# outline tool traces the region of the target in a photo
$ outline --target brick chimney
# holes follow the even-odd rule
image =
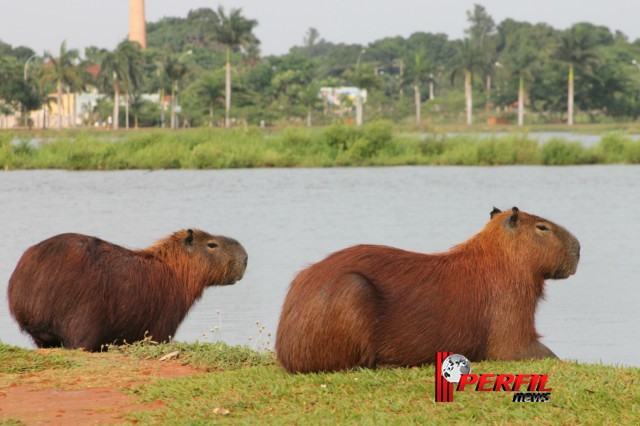
[[[130,25],[129,40],[139,43],[144,50],[146,47],[146,26],[145,17],[144,0],[130,0]]]

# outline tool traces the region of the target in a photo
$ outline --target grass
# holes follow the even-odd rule
[[[132,132],[103,132],[90,130],[38,133],[20,133],[0,132],[0,167],[6,170],[17,169],[117,170],[128,169],[207,169],[273,167],[393,166],[400,165],[467,165],[471,166],[518,165],[631,164],[640,164],[640,142],[628,135],[636,128],[630,128],[609,132],[603,130],[599,144],[587,147],[560,137],[542,144],[524,132],[480,136],[470,133],[453,133],[439,131],[423,134],[400,133],[390,122],[380,121],[369,123],[360,128],[338,124],[316,129],[290,128],[274,131],[255,128],[226,130],[220,129],[197,129],[181,131],[147,130]]]
[[[7,345],[0,342],[0,375],[8,375],[39,372],[45,370],[69,368],[73,368],[77,365],[77,361],[67,353],[63,352],[47,352],[38,353],[20,348]]]
[[[245,347],[231,347],[221,343],[194,343],[154,344],[149,341],[122,347],[114,347],[103,353],[89,354],[84,352],[59,350],[33,351],[0,345],[3,369],[0,375],[0,388],[30,380],[40,380],[48,386],[72,386],[74,377],[90,377],[95,386],[104,386],[104,382],[121,389],[141,403],[163,402],[159,408],[125,414],[126,421],[147,424],[372,424],[558,424],[637,424],[640,419],[640,369],[577,363],[557,360],[472,363],[473,373],[544,373],[549,375],[548,385],[553,388],[549,403],[513,403],[510,392],[455,392],[453,403],[434,403],[434,367],[402,368],[296,375],[286,373],[276,362],[272,352],[259,353]],[[179,351],[178,362],[198,368],[197,374],[156,380],[128,380],[138,362],[158,359],[161,355]],[[14,373],[13,365],[19,365],[20,376]],[[39,374],[24,376],[31,369]]]

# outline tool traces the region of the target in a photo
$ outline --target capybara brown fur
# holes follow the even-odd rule
[[[356,367],[397,366],[415,366],[434,362],[436,351],[453,351],[476,361],[491,359],[504,360],[556,357],[540,340],[534,325],[536,306],[543,294],[545,279],[562,279],[576,273],[580,249],[579,241],[565,229],[543,218],[522,212],[515,207],[510,211],[493,210],[489,221],[479,233],[445,253],[421,254],[385,246],[359,245],[339,251],[300,272],[291,284],[283,306],[276,341],[277,358],[287,371],[301,373],[342,370]]]
[[[89,236],[70,233],[54,236],[31,247],[24,253],[10,279],[8,289],[8,297],[11,313],[23,331],[29,333],[38,347],[84,348],[89,351],[100,351],[103,345],[129,343],[141,340],[148,336],[157,341],[167,341],[174,333],[194,302],[199,299],[207,286],[232,284],[242,278],[247,265],[247,253],[240,243],[230,238],[211,235],[202,230],[180,230],[143,250],[132,250]]]

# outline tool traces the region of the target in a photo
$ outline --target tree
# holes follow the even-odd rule
[[[186,74],[188,70],[187,66],[180,61],[185,54],[189,54],[189,51],[179,57],[167,56],[164,61],[163,66],[164,72],[168,81],[171,85],[171,128],[174,129],[177,127],[176,114],[176,109],[177,105],[176,100],[176,94],[179,82]]]
[[[491,37],[495,31],[495,23],[492,17],[488,14],[483,6],[474,3],[474,8],[473,12],[468,11],[466,12],[467,20],[470,24],[469,28],[465,29],[465,32],[469,38],[475,42],[480,46],[484,46],[490,36]]]
[[[56,83],[56,95],[58,122],[57,126],[59,130],[62,126],[62,96],[65,85],[72,85],[77,86],[81,84],[81,77],[75,63],[79,58],[79,52],[75,49],[67,50],[66,41],[61,44],[59,53],[57,57],[48,52],[45,53],[45,57],[50,62],[46,68],[45,81]]]
[[[433,71],[435,71],[434,66],[424,59],[421,51],[419,51],[414,53],[414,61],[410,65],[408,70],[409,74],[413,76],[414,102],[415,108],[416,124],[420,126],[421,120],[421,116],[422,98],[421,87],[424,82],[429,82],[429,99],[434,98],[433,88],[434,80]]]
[[[534,45],[534,38],[531,37],[531,26],[527,25],[519,27],[519,31],[508,33],[503,43],[501,55],[501,62],[511,74],[517,76],[518,80],[518,125],[522,127],[524,120],[525,89],[524,86],[525,79],[529,80],[533,78],[533,66],[539,58],[538,57],[540,46]]]
[[[380,79],[375,74],[370,65],[361,65],[358,60],[354,70],[346,70],[343,75],[345,79],[351,82],[354,86],[358,88],[358,93],[356,96],[356,125],[362,125],[363,119],[363,101],[361,91],[362,89],[369,91],[372,89],[380,87]],[[364,48],[363,50],[360,52],[364,52]]]
[[[449,42],[446,35],[442,34],[432,34],[419,32],[411,35],[407,40],[407,49],[410,53],[407,57],[408,73],[413,75],[413,79],[409,81],[415,81],[415,71],[411,65],[415,65],[415,55],[419,54],[422,71],[421,82],[429,84],[429,99],[435,99],[434,87],[436,80],[440,77],[444,70],[446,65],[452,62],[456,52],[453,43]]]
[[[218,42],[226,46],[226,70],[225,93],[225,128],[230,127],[231,86],[231,55],[232,51],[237,51],[241,48],[255,47],[259,44],[259,40],[255,36],[252,31],[258,24],[257,20],[243,18],[241,9],[232,8],[228,16],[226,15],[223,7],[219,6],[217,12],[214,27],[214,31]]]
[[[482,72],[485,68],[485,64],[482,52],[470,39],[465,39],[460,41],[455,42],[456,54],[451,65],[451,79],[452,85],[460,74],[464,75],[466,115],[466,121],[467,125],[471,125],[473,121],[472,114],[473,104],[472,85],[474,72]]]
[[[133,93],[131,97],[130,107],[133,114],[134,120],[134,128],[138,129],[139,125],[139,116],[147,104],[147,101],[143,98],[142,94],[138,92],[139,93]]]
[[[95,46],[89,46],[84,49],[85,64],[90,65],[100,65],[105,57],[109,52],[108,50],[103,48],[99,48]]]
[[[136,42],[125,40],[119,44],[114,52],[109,52],[104,55],[98,77],[99,82],[105,91],[112,87],[114,96],[113,115],[113,129],[119,129],[119,115],[120,93],[124,89],[127,94],[131,93],[140,86],[142,78],[142,59],[140,45]]]
[[[301,91],[300,95],[300,102],[306,107],[307,111],[307,127],[312,127],[312,113],[314,109],[320,105],[321,101],[319,94],[320,92],[320,84],[316,82],[312,82]]]
[[[210,71],[212,72],[203,73],[195,83],[195,88],[197,97],[202,100],[208,109],[209,117],[209,126],[214,127],[214,111],[216,104],[223,104],[225,97],[225,84],[224,77],[218,71]]]
[[[467,20],[471,26],[464,31],[472,42],[482,53],[483,59],[483,71],[485,75],[486,82],[485,89],[487,106],[491,99],[491,80],[495,70],[494,63],[495,65],[497,57],[496,46],[497,41],[496,36],[496,27],[493,18],[488,14],[483,6],[474,3],[474,8],[473,12],[467,11]]]
[[[42,98],[32,83],[32,79],[24,77],[24,64],[14,57],[10,56],[0,56],[0,96],[3,106],[3,114],[7,114],[13,111],[21,110],[25,127],[30,125],[27,119],[29,111],[37,110],[42,103]]]
[[[273,72],[270,79],[270,85],[272,89],[272,104],[279,110],[291,116],[301,117],[306,115],[307,125],[310,126],[312,111],[319,99],[319,85],[315,84],[317,75],[317,61],[309,57],[306,52],[299,49],[292,49],[289,53],[279,58],[270,58],[269,63]]]
[[[315,52],[315,48],[320,38],[320,35],[317,29],[311,26],[307,31],[303,39],[303,46],[308,56],[309,57],[313,57]]]
[[[574,76],[575,68],[579,68],[589,73],[593,65],[597,62],[598,56],[595,50],[595,43],[590,34],[587,27],[579,24],[572,27],[561,35],[555,55],[560,61],[568,64],[569,68],[568,74],[567,107],[567,125],[573,125],[574,121]]]

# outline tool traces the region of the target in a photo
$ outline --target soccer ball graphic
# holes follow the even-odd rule
[[[448,382],[455,383],[459,382],[462,374],[470,374],[471,370],[471,366],[470,362],[467,358],[462,355],[454,354],[449,356],[443,361],[442,366],[442,374]]]

